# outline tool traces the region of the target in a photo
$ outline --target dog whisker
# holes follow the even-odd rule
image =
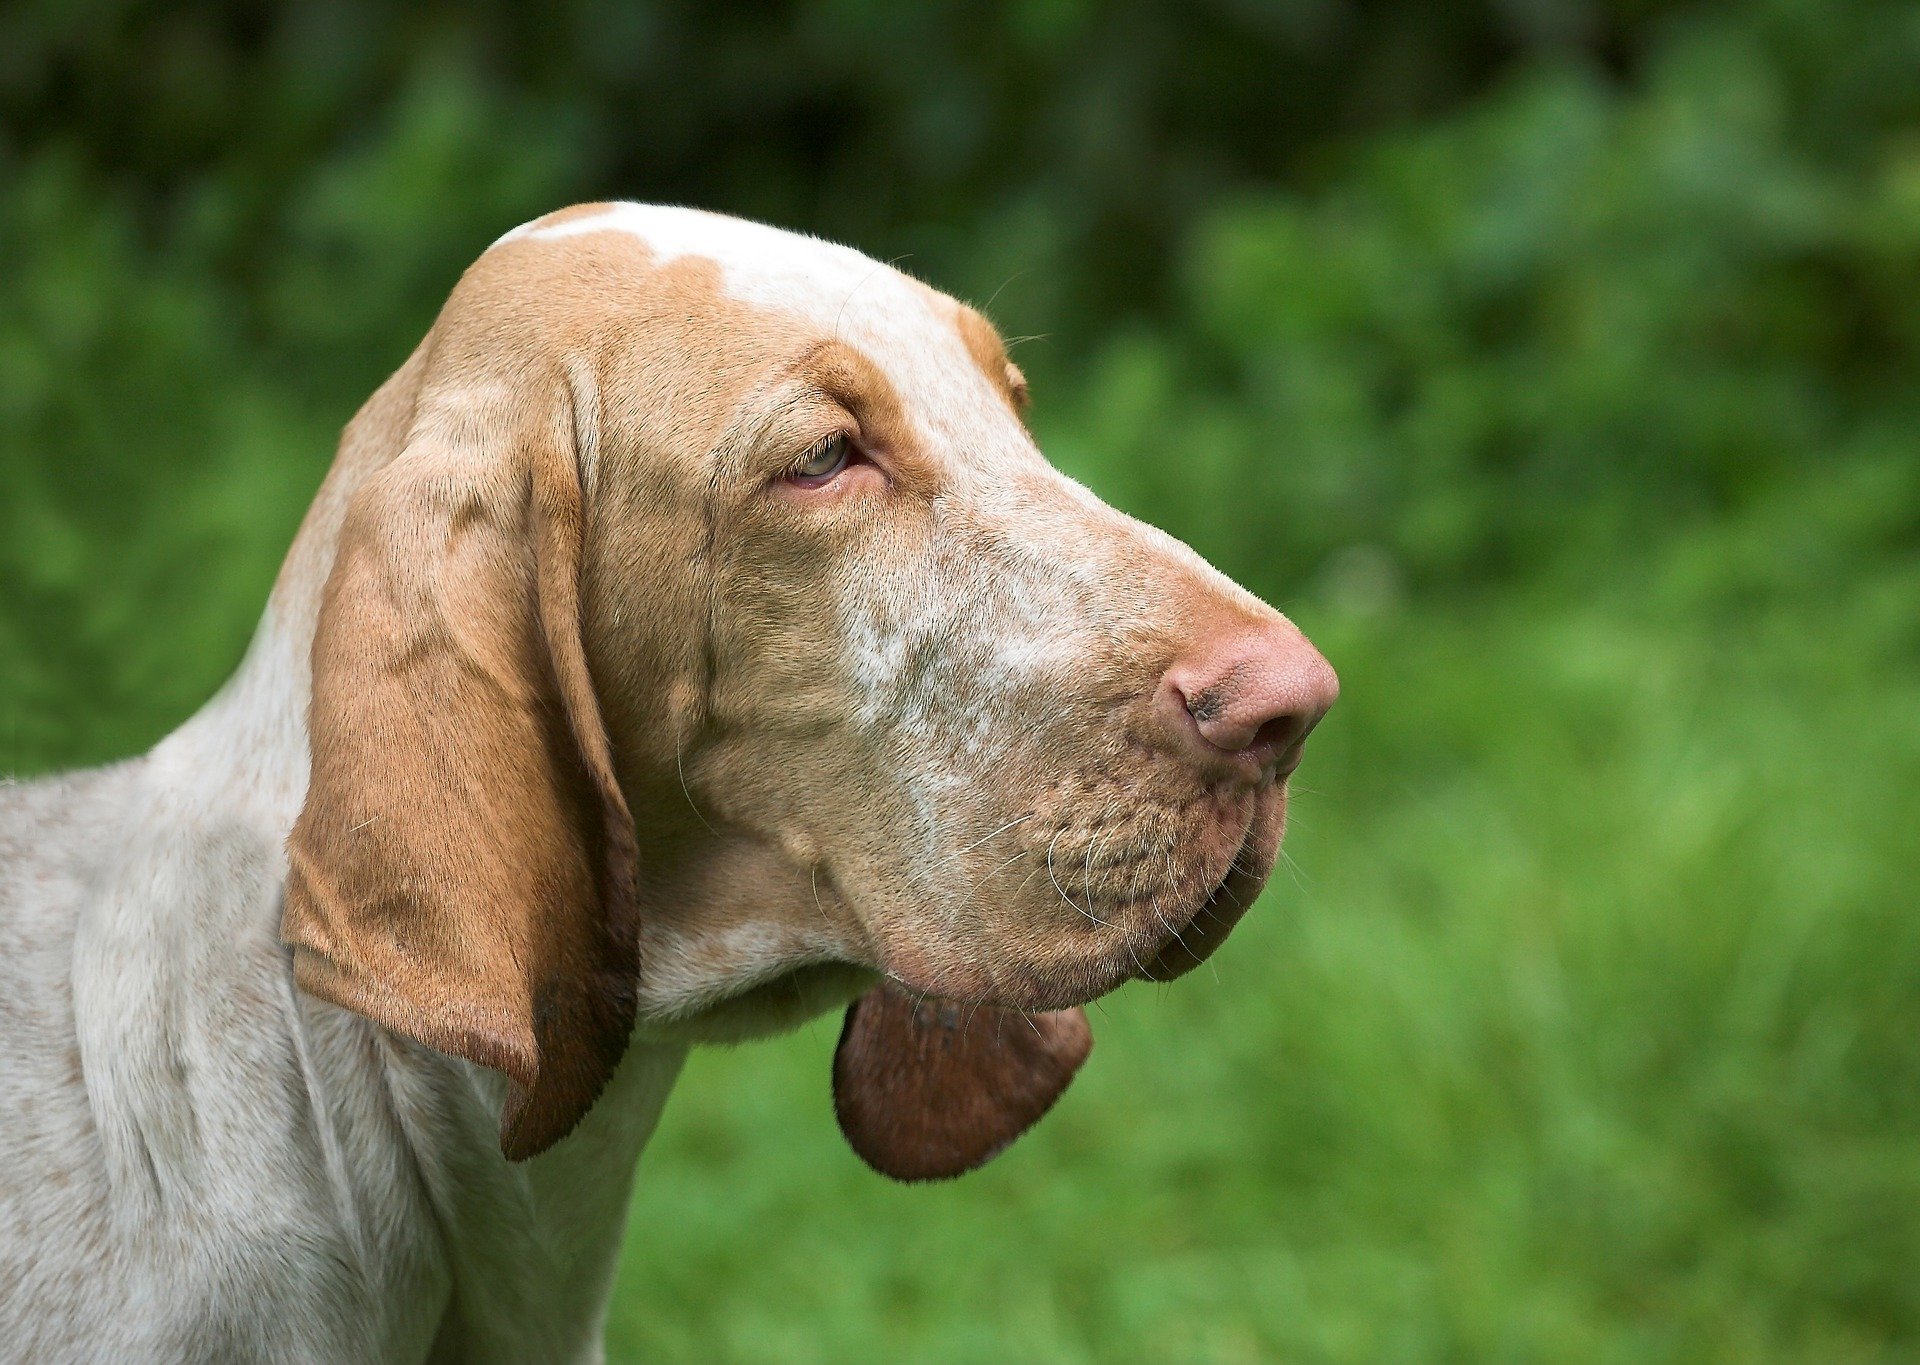
[[[1030,850],[1023,849],[984,874],[968,887],[963,899],[970,899],[980,888],[1006,868],[1030,855]]]
[[[999,835],[1034,818],[1038,812],[1030,812],[1009,821],[982,838],[957,851],[957,857],[973,851]]]
[[[674,728],[674,747],[676,774],[680,787],[689,807],[709,832],[717,836],[719,832],[700,810],[692,795],[686,780],[682,760],[682,736],[677,723]]]
[[[1015,889],[1013,894],[1017,897],[1026,888],[1042,869],[1042,864],[1036,863],[1034,867]]]
[[[809,866],[811,893],[816,909],[823,919],[831,923],[831,919],[820,900],[818,889],[818,864],[814,863]]]
[[[1052,859],[1054,844],[1050,844],[1047,852],[1046,865],[1050,879],[1062,899],[1085,918],[1098,926],[1111,928],[1110,924],[1094,915],[1089,909],[1082,908],[1062,888],[1054,871]],[[1054,843],[1057,843],[1063,830],[1055,836]]]
[[[1304,892],[1309,889],[1311,879],[1294,859],[1283,847],[1280,851],[1280,857],[1288,869],[1298,890]]]

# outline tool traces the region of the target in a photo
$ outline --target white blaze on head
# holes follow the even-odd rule
[[[827,335],[856,346],[874,362],[907,400],[908,411],[927,437],[951,443],[978,429],[982,410],[1005,403],[965,347],[950,303],[934,291],[892,267],[848,247],[742,219],[684,207],[615,203],[601,211],[542,226],[542,219],[515,228],[494,243],[495,247],[518,240],[554,241],[601,232],[622,232],[642,240],[657,266],[683,258],[709,259],[721,268],[725,293],[737,300],[807,320]]]

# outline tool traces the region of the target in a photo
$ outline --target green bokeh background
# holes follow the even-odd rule
[[[615,1361],[1890,1362],[1920,1360],[1920,14],[1911,4],[1261,0],[763,5],[583,1],[445,9],[340,0],[231,5],[12,0],[0,17],[0,770],[24,775],[138,751],[188,715],[234,666],[341,424],[419,337],[462,266],[504,229],[560,204],[608,196],[697,203],[843,239],[988,308],[1033,380],[1042,445],[1107,498],[1172,530],[1296,617],[1341,669],[1346,692],[1301,769],[1289,861],[1212,972],[1103,1003],[1095,1061],[1053,1118],[986,1172],[938,1189],[892,1188],[861,1168],[834,1132],[825,1077],[835,1026],[693,1061],[644,1164],[608,1344]]]

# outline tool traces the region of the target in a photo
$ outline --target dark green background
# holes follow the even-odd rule
[[[258,7],[14,1],[0,15],[0,769],[24,774],[136,752],[189,714],[235,664],[340,424],[415,342],[463,265],[504,229],[565,202],[612,197],[697,203],[843,239],[988,307],[1033,380],[1042,444],[1104,496],[1174,531],[1297,617],[1342,670],[1346,697],[1310,747],[1286,867],[1212,973],[1105,1003],[1094,1063],[1052,1120],[987,1172],[946,1188],[898,1190],[867,1174],[838,1142],[825,1093],[830,1022],[787,1041],[696,1058],[645,1164],[609,1340],[614,1359],[781,1361],[1886,1362],[1920,1359],[1920,367],[1920,9],[1870,4],[1343,3],[501,4],[463,10],[312,0]]]

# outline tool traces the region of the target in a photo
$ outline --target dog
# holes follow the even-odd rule
[[[1051,1106],[1091,1046],[1080,1006],[1131,979],[1171,980],[1215,951],[1272,869],[1302,742],[1336,697],[1335,673],[1293,625],[1171,538],[1108,507],[1046,463],[1023,421],[1028,385],[981,314],[849,248],[702,211],[605,203],[562,210],[507,233],[465,273],[422,343],[350,422],[237,674],[197,715],[139,759],[0,788],[0,1356],[21,1361],[514,1361],[596,1359],[635,1166],[690,1045],[768,1035],[846,1006],[833,1080],[840,1126],[865,1160],[901,1180],[950,1177],[989,1159]]]

